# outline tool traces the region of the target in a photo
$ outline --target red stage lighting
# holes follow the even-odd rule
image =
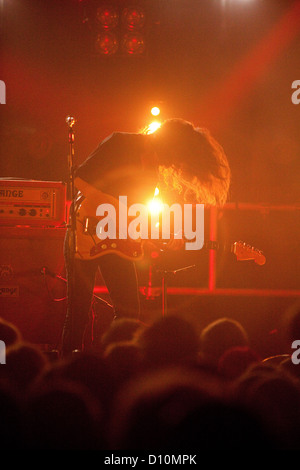
[[[119,16],[118,12],[116,8],[111,6],[103,6],[97,8],[96,17],[96,19],[98,23],[102,28],[107,30],[110,29],[115,28],[118,24],[119,20]]]
[[[138,4],[132,5],[124,5],[125,2],[118,2],[112,0],[96,8],[94,23],[95,27],[95,39],[94,51],[99,56],[110,56],[116,54],[125,56],[142,56],[145,50],[145,29],[146,15],[143,7]]]
[[[130,31],[141,29],[144,26],[145,22],[145,15],[144,11],[141,7],[137,6],[133,6],[135,7],[127,7],[123,10],[122,15],[122,20],[125,27]]]
[[[145,44],[143,35],[139,33],[127,33],[122,39],[122,50],[128,54],[134,55],[138,55],[143,53],[145,49]]]
[[[97,53],[108,56],[113,54],[117,52],[118,48],[119,45],[118,40],[115,34],[110,32],[105,32],[103,33],[99,33],[96,40],[95,45],[95,49]]]

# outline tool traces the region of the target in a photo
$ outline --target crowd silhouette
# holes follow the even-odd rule
[[[96,347],[62,357],[58,351],[42,351],[38,346],[25,341],[17,327],[0,319],[0,339],[6,343],[6,364],[1,365],[0,392],[0,443],[2,449],[116,450],[175,450],[180,453],[186,450],[195,451],[205,449],[298,449],[300,422],[300,365],[293,364],[289,348],[276,357],[261,357],[251,345],[247,332],[238,321],[222,318],[212,322],[200,331],[196,324],[179,316],[170,315],[147,325],[135,319],[119,319],[112,322]],[[298,304],[286,314],[284,326],[287,346],[300,337],[300,308]]]

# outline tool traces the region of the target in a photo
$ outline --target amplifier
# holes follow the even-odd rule
[[[16,179],[8,179],[4,178],[0,180],[0,225],[5,226],[25,225],[32,226],[58,226],[66,222],[66,184],[62,182],[43,181]]]
[[[33,227],[25,226],[0,227],[0,316],[18,327],[22,334],[24,340],[39,344],[48,344],[54,347],[60,337],[64,320],[66,308],[66,288],[63,250],[66,227]]]

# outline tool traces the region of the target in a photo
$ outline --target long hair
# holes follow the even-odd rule
[[[181,119],[169,119],[164,121],[160,128],[152,134],[153,144],[158,157],[159,165],[159,174],[160,184],[165,191],[175,192],[180,195],[184,202],[195,203],[202,203],[208,205],[218,205],[222,206],[226,201],[228,194],[230,183],[230,170],[227,158],[222,147],[211,135],[207,129],[194,127],[192,123]]]

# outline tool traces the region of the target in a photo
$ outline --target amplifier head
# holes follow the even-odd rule
[[[0,179],[0,225],[11,226],[19,225],[55,227],[66,223],[66,184],[62,182],[40,181],[35,180],[9,179]]]

